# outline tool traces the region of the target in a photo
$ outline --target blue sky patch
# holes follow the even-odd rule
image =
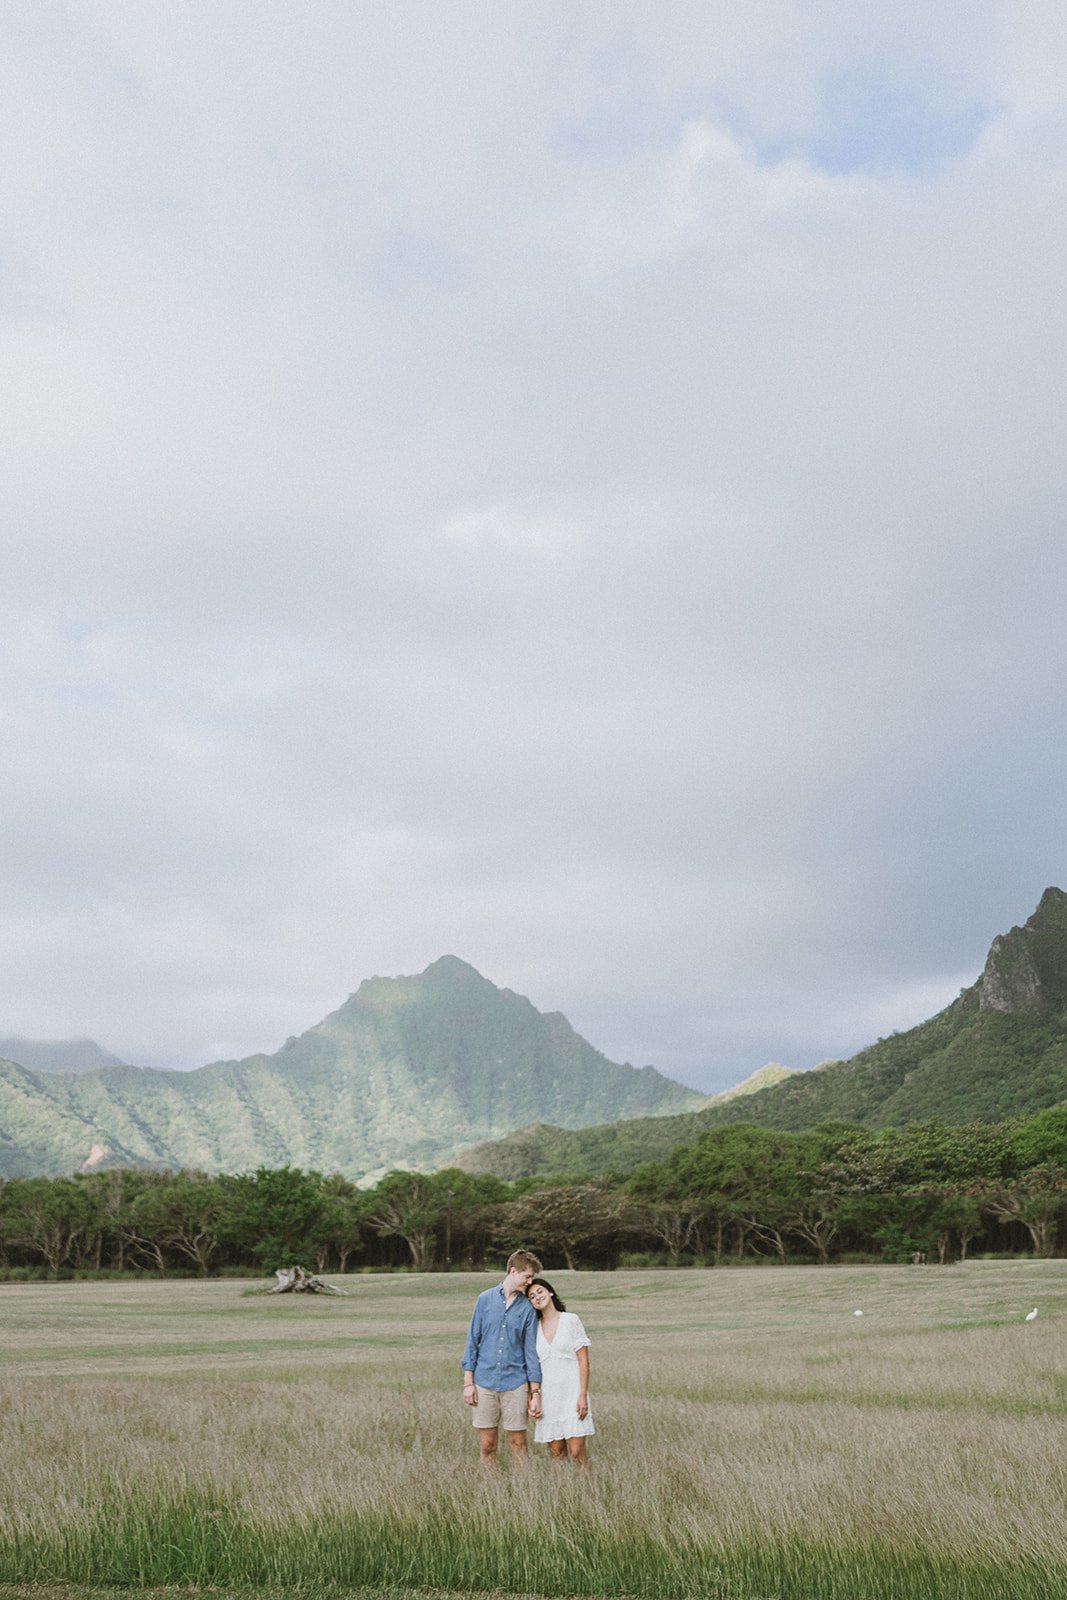
[[[994,114],[990,107],[978,104],[947,110],[927,100],[916,86],[889,81],[878,66],[866,65],[841,74],[828,82],[818,125],[802,147],[810,162],[833,176],[851,172],[924,174],[934,171],[946,161],[966,155]]]

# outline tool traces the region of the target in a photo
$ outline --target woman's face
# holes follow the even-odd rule
[[[528,1291],[528,1297],[535,1310],[540,1314],[552,1305],[552,1297],[549,1291],[541,1284],[533,1284]]]

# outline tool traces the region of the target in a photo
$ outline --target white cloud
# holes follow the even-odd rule
[[[0,64],[0,354],[3,358],[0,721],[5,733],[0,1025],[38,1037],[90,1031],[113,1050],[184,1063],[275,1044],[323,1014],[367,973],[415,970],[448,949],[573,1020],[605,1050],[719,1087],[772,1057],[800,1065],[863,1045],[961,970],[976,974],[992,934],[1028,915],[1046,882],[1062,881],[1064,477],[1060,456],[1065,28],[1058,11],[1008,19],[996,8],[755,7],[453,8],[192,4],[174,12],[105,0],[8,9]],[[871,151],[854,86],[897,97],[898,162]]]

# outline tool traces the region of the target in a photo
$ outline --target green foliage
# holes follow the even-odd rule
[[[431,1263],[431,1251],[439,1217],[439,1206],[429,1178],[421,1174],[405,1171],[396,1171],[385,1175],[376,1187],[370,1221],[382,1236],[402,1238],[410,1250],[412,1265],[416,1270],[425,1270]]]
[[[221,1180],[214,1180],[201,1173],[182,1173],[171,1176],[168,1180],[145,1185],[128,1207],[124,1220],[130,1241],[155,1252],[158,1262],[160,1250],[170,1247],[192,1264],[200,1277],[207,1276],[211,1262],[221,1244],[226,1212],[226,1190]]]
[[[1054,1157],[1062,1148],[1064,1117],[1047,1112],[1027,1121],[956,1128],[935,1121],[878,1130],[841,1122],[795,1133],[742,1124],[713,1128],[623,1177],[504,1180],[451,1167],[430,1175],[395,1169],[366,1190],[343,1178],[288,1166],[241,1175],[114,1170],[67,1179],[0,1179],[0,1269],[5,1275],[138,1270],[208,1274],[241,1269],[267,1272],[296,1263],[343,1272],[355,1261],[373,1267],[497,1269],[510,1250],[524,1243],[541,1253],[547,1268],[611,1267],[626,1250],[660,1254],[666,1261],[771,1258],[825,1261],[857,1253],[905,1259],[917,1250],[943,1261],[963,1259],[976,1248],[1054,1253],[1067,1233],[1067,1168]]]
[[[220,1233],[223,1241],[249,1249],[253,1258],[266,1272],[315,1259],[317,1242],[328,1220],[326,1201],[320,1176],[286,1166],[275,1170],[261,1168],[251,1175],[223,1176],[217,1180],[223,1199]]]
[[[1019,1171],[1046,1161],[1054,1161],[1067,1168],[1067,1103],[1046,1110],[1018,1124],[1011,1129],[1011,1142]]]
[[[532,1240],[538,1252],[562,1262],[569,1271],[581,1265],[613,1265],[620,1243],[635,1222],[624,1196],[590,1184],[549,1186],[532,1189],[497,1208],[492,1229],[504,1255]]]
[[[93,1198],[72,1179],[53,1181],[38,1178],[12,1182],[5,1194],[5,1234],[13,1244],[42,1259],[53,1277],[84,1244],[95,1219]]]

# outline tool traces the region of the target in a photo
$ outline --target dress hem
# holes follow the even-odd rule
[[[580,1424],[576,1427],[569,1424],[559,1424],[544,1432],[535,1432],[534,1443],[549,1443],[576,1437],[589,1437],[595,1433],[595,1429],[591,1424],[587,1426]]]

